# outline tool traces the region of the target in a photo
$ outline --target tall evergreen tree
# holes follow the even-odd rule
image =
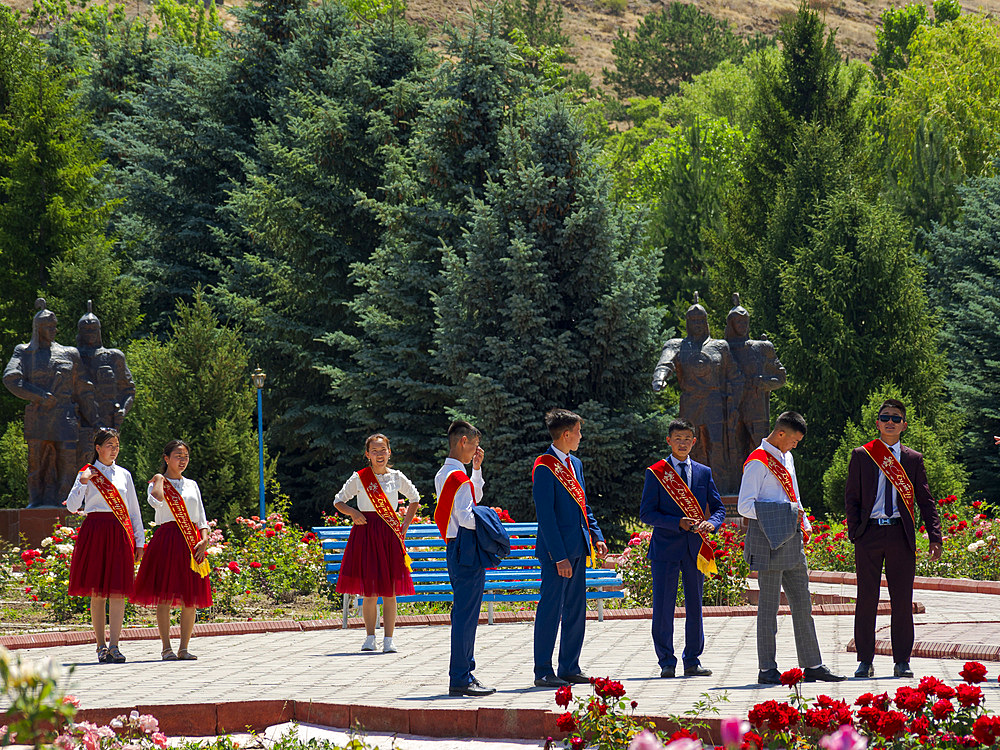
[[[655,309],[657,263],[651,255],[640,251],[641,220],[612,203],[607,176],[596,164],[594,151],[586,144],[582,125],[561,100],[550,98],[535,103],[524,120],[503,130],[499,175],[488,183],[484,197],[474,202],[469,230],[458,248],[448,248],[445,257],[446,286],[437,300],[439,368],[458,389],[456,413],[469,416],[486,434],[490,495],[520,518],[531,518],[530,464],[550,441],[543,427],[543,413],[554,405],[574,409],[587,419],[581,455],[585,460],[588,494],[596,515],[611,529],[622,530],[625,514],[632,514],[641,479],[634,468],[654,446],[651,395],[646,376],[657,351],[660,313]]]
[[[454,62],[443,62],[427,92],[425,108],[412,127],[415,135],[409,146],[388,163],[385,199],[376,207],[384,230],[383,241],[369,260],[356,266],[357,294],[350,304],[362,327],[356,358],[357,369],[346,385],[354,415],[366,431],[384,430],[392,437],[394,453],[416,477],[432,477],[441,447],[440,437],[448,423],[445,409],[453,404],[452,390],[433,370],[434,295],[442,291],[442,247],[456,245],[468,221],[470,199],[481,198],[488,177],[496,175],[499,147],[499,134],[519,93],[512,47],[483,22],[476,22],[465,35],[452,37],[448,52]]]
[[[931,280],[932,298],[942,309],[945,333],[943,340],[950,367],[948,386],[956,405],[974,428],[963,437],[962,453],[971,475],[970,490],[991,501],[1000,497],[1000,457],[991,437],[1000,433],[1000,327],[1000,177],[974,178],[957,190],[962,203],[961,216],[953,226],[938,225],[928,238],[929,253],[937,259],[938,274]]]

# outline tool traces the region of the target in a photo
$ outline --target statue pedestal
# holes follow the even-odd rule
[[[738,495],[722,495],[721,500],[725,508],[726,516],[726,522],[735,522],[739,523],[742,520],[737,510],[738,504]]]
[[[38,547],[43,539],[51,534],[57,523],[64,523],[71,513],[64,508],[23,508],[21,509],[0,509],[0,538],[12,545]]]

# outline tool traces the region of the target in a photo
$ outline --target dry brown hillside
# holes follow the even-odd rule
[[[601,69],[613,67],[612,45],[619,29],[633,30],[644,15],[666,4],[670,0],[628,0],[627,10],[620,16],[602,8],[608,0],[556,0],[564,9],[564,32],[571,38],[578,68],[591,75],[596,86],[602,84]],[[812,0],[812,4],[824,14],[827,24],[837,30],[837,41],[842,51],[852,58],[866,60],[874,49],[876,27],[881,12],[887,7],[903,4],[904,0]],[[739,33],[774,32],[782,15],[795,12],[799,0],[693,0],[697,6],[717,17],[728,20]],[[428,28],[433,40],[446,21],[461,25],[470,10],[470,1],[480,6],[484,0],[406,0],[408,19]],[[1000,0],[963,0],[962,5],[967,12],[980,11],[1000,15]],[[129,0],[125,4],[131,13],[149,13],[149,0]],[[31,0],[0,0],[4,4],[18,9],[31,7]],[[245,0],[222,0],[228,4],[243,4]]]

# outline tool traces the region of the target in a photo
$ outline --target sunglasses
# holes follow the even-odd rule
[[[895,415],[883,414],[878,416],[878,420],[884,423],[892,422],[898,424],[903,422],[904,418],[899,415]]]

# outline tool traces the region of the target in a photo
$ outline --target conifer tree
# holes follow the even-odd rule
[[[648,373],[659,345],[659,312],[653,307],[657,285],[657,262],[640,249],[641,219],[613,205],[606,173],[599,169],[580,123],[561,100],[549,97],[533,105],[523,121],[503,129],[499,175],[488,183],[483,199],[474,201],[469,229],[459,247],[445,250],[445,286],[436,303],[438,368],[458,389],[455,413],[467,416],[484,431],[489,464],[488,495],[526,521],[533,515],[529,474],[532,462],[550,441],[542,423],[545,410],[557,406],[573,409],[587,419],[580,454],[585,462],[588,496],[596,514],[609,528],[621,530],[625,514],[633,514],[642,478],[635,470],[656,446]]]
[[[962,438],[962,454],[971,476],[970,491],[991,501],[1000,498],[1000,457],[992,437],[1000,433],[1000,310],[1000,177],[973,178],[957,190],[962,203],[960,218],[952,226],[938,225],[928,238],[929,251],[936,260],[938,272],[930,281],[933,299],[942,309],[944,328],[943,342],[950,367],[948,387],[956,405],[971,427]]]
[[[389,162],[385,199],[376,208],[385,231],[382,243],[369,260],[356,266],[357,294],[350,304],[362,327],[356,356],[357,370],[346,385],[353,414],[366,431],[385,431],[390,435],[397,460],[415,477],[433,477],[448,419],[445,409],[453,405],[452,389],[433,370],[434,294],[441,292],[442,247],[456,245],[468,221],[470,198],[481,198],[488,177],[496,173],[500,133],[519,91],[511,46],[479,21],[463,36],[453,36],[448,52],[455,62],[443,62],[426,94],[427,104],[413,128],[415,135],[408,148]]]

